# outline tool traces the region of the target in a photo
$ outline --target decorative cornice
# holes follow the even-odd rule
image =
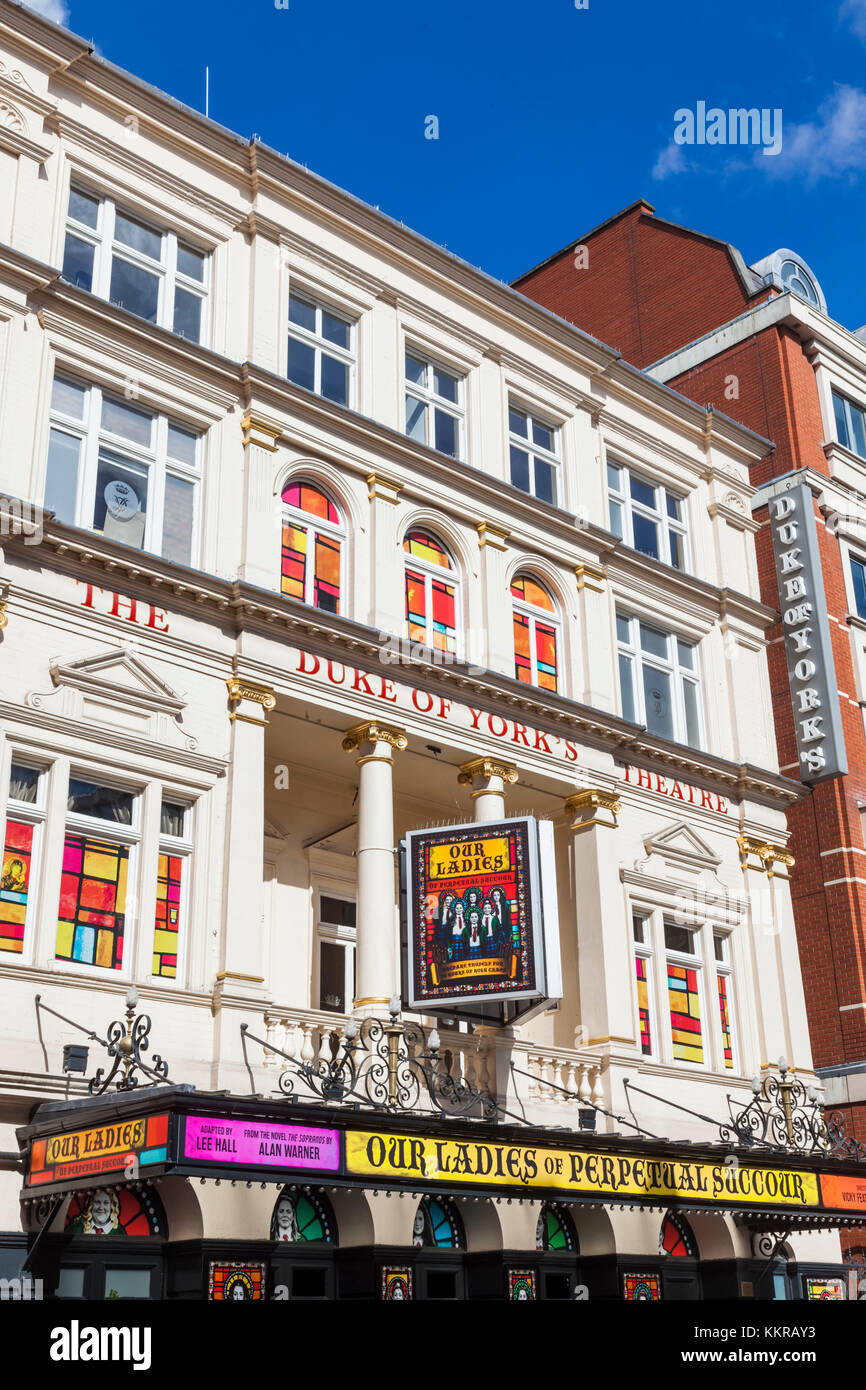
[[[795,857],[783,847],[746,835],[736,837],[742,859],[742,867],[756,869],[766,873],[768,877],[773,877],[777,872],[776,865],[782,865],[789,869],[795,865]],[[749,855],[758,858],[758,864],[749,864]]]
[[[471,784],[476,778],[501,778],[503,782],[512,785],[518,781],[518,768],[512,763],[482,756],[460,765],[458,777],[458,784],[463,785]]]
[[[374,720],[370,720],[358,724],[346,730],[342,742],[343,750],[349,752],[357,750],[363,744],[385,743],[399,751],[405,750],[408,744],[407,732],[398,726],[388,725]]]
[[[243,448],[253,445],[273,453],[277,453],[277,441],[281,438],[282,431],[279,426],[269,421],[263,416],[248,410],[241,419],[241,428],[243,432]]]

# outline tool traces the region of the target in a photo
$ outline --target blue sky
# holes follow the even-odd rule
[[[35,0],[32,6],[95,42],[101,54],[192,106],[204,109],[204,65],[210,68],[210,115],[239,133],[260,138],[501,279],[511,279],[642,195],[665,217],[734,242],[750,263],[785,245],[801,253],[821,281],[832,316],[852,329],[866,322],[866,288],[862,252],[866,214],[866,0],[786,0],[772,11],[751,1],[591,0],[580,10],[573,0],[364,0],[290,0],[283,10],[273,0],[147,1],[146,5],[120,5],[114,0]],[[773,157],[751,147],[673,145],[674,113],[702,101],[709,107],[755,107],[782,110],[783,150]],[[425,118],[437,116],[439,139],[425,139]]]

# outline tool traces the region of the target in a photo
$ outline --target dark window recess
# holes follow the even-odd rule
[[[325,923],[353,928],[356,926],[356,903],[323,895],[320,899],[320,920]]]
[[[563,1272],[545,1274],[545,1299],[569,1300],[571,1296],[571,1283],[570,1274]]]
[[[323,1268],[316,1268],[294,1267],[292,1273],[292,1296],[296,1298],[323,1299],[327,1297],[327,1271]]]
[[[455,1271],[442,1271],[430,1270],[427,1275],[427,1299],[448,1299],[452,1300],[457,1298],[457,1276]]]

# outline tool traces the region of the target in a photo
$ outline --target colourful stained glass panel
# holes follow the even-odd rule
[[[728,991],[728,978],[721,974],[717,976],[720,1014],[722,1033],[724,1064],[726,1068],[733,1069],[733,1061],[732,1038],[730,1018],[730,999]]]
[[[446,569],[452,569],[453,565],[446,549],[435,537],[426,532],[420,531],[412,531],[404,538],[403,547],[406,552],[416,558]]]
[[[703,1049],[697,972],[693,969],[668,963],[668,989],[674,1059],[698,1063],[703,1063]]]
[[[540,688],[558,691],[558,670],[556,633],[555,629],[515,609],[513,616],[515,667],[516,678],[523,683],[533,683],[532,650],[534,643],[537,684]]]
[[[676,1257],[692,1257],[695,1253],[695,1245],[691,1231],[684,1219],[669,1212],[663,1222],[660,1235],[659,1252]]]
[[[526,575],[517,575],[511,585],[512,596],[540,608],[552,613],[555,611],[554,601],[546,589],[530,576]]]
[[[2,868],[0,872],[0,950],[21,954],[23,947],[26,914],[33,852],[34,826],[8,819],[7,823]]]
[[[624,1298],[628,1301],[661,1301],[660,1278],[658,1274],[644,1274],[624,1273]]]
[[[293,523],[283,525],[281,573],[281,593],[304,602],[308,535],[306,529]]]
[[[642,1054],[647,1055],[652,1055],[652,1041],[650,1015],[648,987],[648,963],[647,958],[640,956],[635,956],[640,1029]]]
[[[67,834],[65,841],[62,871],[56,947],[56,959],[74,961],[109,969],[120,969],[122,962],[129,856],[129,847],[102,842],[85,835]]]
[[[282,499],[285,504],[296,508],[310,515],[326,520],[335,525],[339,525],[340,521],[339,515],[334,505],[322,491],[305,482],[293,482],[288,484],[282,493]]]
[[[314,603],[317,608],[338,614],[340,597],[340,541],[316,532],[315,545]]]
[[[183,857],[161,853],[158,862],[158,869],[153,958],[153,975],[176,979],[180,922],[182,883],[184,863]]]
[[[407,635],[412,641],[427,642],[426,606],[426,592],[424,576],[408,568],[405,575],[405,589],[406,627]]]
[[[536,652],[536,660],[538,675],[538,684],[540,688],[557,691],[558,687],[557,653],[556,646],[556,633],[554,629],[546,624],[536,621],[535,626]]]
[[[455,592],[454,587],[438,579],[433,579],[431,587],[432,599],[432,646],[440,651],[456,652],[456,625]]]
[[[532,683],[530,619],[526,614],[515,611],[513,615],[515,663],[515,674],[517,679],[524,683]]]

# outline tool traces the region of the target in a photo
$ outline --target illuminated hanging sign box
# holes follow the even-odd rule
[[[411,1009],[455,1008],[513,1001],[546,1001],[561,994],[552,824],[522,817],[497,822],[410,832],[402,844],[406,930],[405,953],[405,992]]]
[[[29,1187],[72,1182],[86,1185],[87,1180],[118,1172],[138,1176],[141,1171],[167,1162],[169,1114],[161,1114],[36,1139],[33,1143],[27,1182]]]
[[[216,1164],[220,1166],[296,1168],[336,1172],[339,1167],[339,1135],[337,1130],[268,1123],[260,1121],[190,1115],[185,1118],[182,1159]]]
[[[612,1153],[602,1153],[394,1134],[348,1131],[346,1135],[346,1172],[378,1178],[401,1178],[413,1183],[422,1180],[485,1186],[557,1189],[567,1193],[668,1199],[691,1198],[703,1203],[742,1204],[807,1209],[821,1206],[816,1173],[700,1161],[660,1159]]]
[[[809,784],[848,771],[815,519],[811,489],[804,483],[798,483],[770,498],[769,510],[801,780]]]

